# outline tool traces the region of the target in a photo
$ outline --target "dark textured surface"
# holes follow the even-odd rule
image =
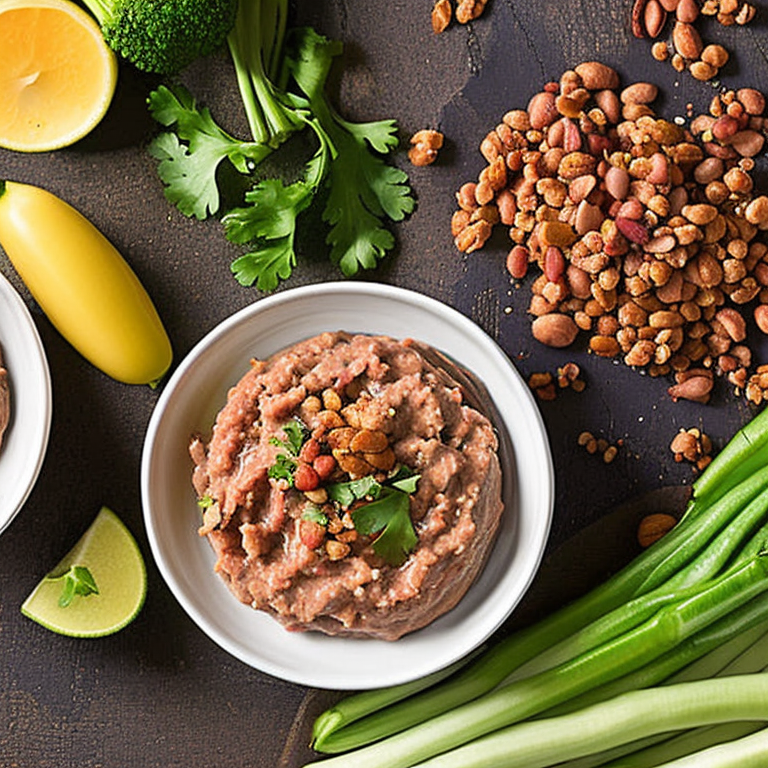
[[[722,384],[711,406],[670,403],[666,383],[586,355],[580,348],[558,352],[537,347],[528,334],[527,288],[513,289],[504,273],[504,238],[467,258],[455,251],[448,229],[455,191],[483,168],[478,142],[508,108],[521,107],[546,82],[581,61],[598,58],[620,70],[624,83],[648,78],[663,87],[658,109],[667,118],[684,113],[688,101],[702,112],[713,94],[713,85],[697,83],[650,59],[648,42],[631,39],[628,30],[629,3],[604,0],[491,1],[479,22],[435,36],[430,29],[428,2],[356,0],[306,0],[296,5],[296,20],[342,39],[347,47],[335,83],[335,96],[345,115],[360,119],[396,117],[405,137],[426,126],[444,130],[447,143],[436,166],[409,170],[420,206],[397,230],[398,253],[366,278],[413,288],[457,307],[497,339],[525,376],[576,359],[589,385],[583,394],[568,393],[542,407],[555,459],[557,498],[550,554],[538,583],[511,623],[526,621],[571,596],[557,585],[587,583],[631,555],[634,516],[611,517],[609,527],[598,524],[616,504],[669,483],[691,482],[691,468],[674,463],[667,446],[679,427],[703,426],[719,446],[750,413]],[[116,384],[89,366],[51,328],[0,254],[0,267],[27,299],[45,344],[53,377],[54,418],[49,450],[39,481],[21,513],[0,540],[0,765],[33,768],[271,767],[281,763],[288,768],[299,765],[301,741],[288,736],[307,690],[273,679],[236,661],[206,638],[175,603],[151,560],[140,511],[139,468],[143,436],[159,392]],[[0,151],[0,176],[43,185],[81,210],[110,237],[134,267],[157,304],[172,338],[177,362],[211,328],[234,311],[261,298],[255,290],[239,287],[228,271],[237,250],[225,241],[217,221],[188,221],[166,203],[145,145],[154,130],[142,103],[154,81],[123,66],[118,95],[104,123],[78,146],[50,154],[21,155]],[[51,634],[18,614],[23,598],[87,527],[102,503],[114,508],[135,533],[149,564],[149,595],[139,619],[119,634],[96,641],[78,641]],[[765,28],[758,22],[744,30],[705,25],[705,35],[736,52],[723,77],[723,84],[760,86],[767,77]],[[244,124],[229,63],[224,55],[191,67],[183,79],[231,132],[243,134]],[[340,277],[326,259],[322,239],[309,222],[300,239],[302,262],[285,288]],[[584,429],[625,444],[616,461],[608,466],[577,447],[576,436]],[[586,527],[592,547],[560,550],[559,546]],[[562,578],[576,572],[590,574],[584,580]]]

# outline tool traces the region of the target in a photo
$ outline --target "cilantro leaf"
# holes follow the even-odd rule
[[[280,281],[289,278],[296,263],[292,238],[283,238],[279,240],[271,241],[269,245],[256,245],[254,249],[243,254],[234,260],[231,265],[231,270],[239,283],[244,286],[256,285],[259,290],[267,292],[273,291],[278,285]]]
[[[361,478],[350,481],[330,484],[326,488],[329,498],[338,503],[343,507],[347,507],[357,500],[363,499],[369,496],[375,498],[380,494],[382,487],[370,474]]]
[[[284,479],[292,486],[294,482],[293,476],[298,466],[297,458],[307,435],[306,428],[297,417],[283,425],[282,429],[286,437],[282,439],[277,437],[271,437],[268,442],[283,449],[284,453],[277,453],[274,464],[268,468],[268,477],[275,479]]]
[[[416,474],[410,474],[391,480],[391,487],[409,494],[415,493],[420,475]]]
[[[410,499],[407,493],[394,489],[384,488],[379,498],[354,510],[351,514],[356,530],[365,535],[379,534],[372,544],[374,551],[391,565],[399,566],[403,563],[418,541],[410,516]]]
[[[293,487],[294,480],[293,476],[298,466],[297,462],[284,454],[278,454],[275,459],[275,463],[269,467],[267,473],[269,478],[276,479],[282,479],[287,481]]]
[[[361,269],[374,269],[377,264],[395,244],[393,234],[381,224],[384,210],[371,182],[379,183],[376,175],[393,170],[368,152],[367,148],[348,137],[334,139],[339,153],[332,165],[329,177],[329,192],[322,219],[331,226],[326,241],[331,247],[330,259],[339,266],[343,274],[348,277],[354,276]]]
[[[222,218],[227,238],[233,243],[243,243],[262,238],[269,240],[283,238],[292,234],[295,228],[297,215],[305,209],[311,201],[312,191],[302,180],[286,186],[278,179],[267,179],[260,182],[251,190],[245,194],[245,201],[251,205],[247,207],[233,209]]]
[[[242,142],[232,137],[216,124],[207,108],[198,108],[188,89],[178,84],[172,89],[162,84],[148,96],[149,109],[155,119],[168,128],[175,127],[175,132],[162,132],[149,144],[149,153],[159,161],[158,174],[165,185],[165,195],[185,215],[204,219],[218,211],[220,203],[216,174],[219,164],[228,158],[239,172],[246,173],[273,151],[268,145],[254,142]]]
[[[312,102],[323,98],[323,93],[333,60],[343,53],[343,45],[340,41],[332,40],[318,33],[311,26],[292,29],[288,41],[288,53],[286,59],[286,66],[301,90],[308,98]]]
[[[63,579],[63,589],[58,601],[60,607],[65,608],[69,606],[76,595],[85,596],[99,593],[95,580],[87,567],[73,564],[67,572],[60,576],[54,577],[55,580]]]
[[[399,141],[397,134],[397,123],[393,120],[384,120],[361,123],[355,123],[344,120],[337,115],[336,120],[360,143],[367,141],[376,152],[386,154],[398,147]]]
[[[393,120],[358,123],[346,121],[334,112],[324,92],[324,86],[333,58],[341,52],[341,47],[307,27],[294,30],[287,65],[298,85],[308,98],[313,113],[327,136],[334,151],[327,174],[326,185],[329,191],[322,219],[332,226],[326,240],[331,247],[330,259],[339,265],[344,276],[354,276],[360,268],[371,269],[395,246],[394,236],[382,223],[385,216],[398,222],[414,209],[415,203],[405,172],[386,163],[382,157],[398,146],[397,125]]]
[[[254,242],[254,248],[233,261],[231,267],[240,285],[250,285],[255,282],[260,290],[268,291],[275,290],[280,280],[289,278],[296,263],[294,241],[297,219],[300,213],[311,204],[315,191],[302,180],[286,186],[279,179],[268,179],[260,182],[244,196],[249,207],[235,208],[222,218],[226,236],[231,242],[240,243]]]
[[[317,523],[324,526],[328,524],[328,517],[318,507],[310,506],[301,514],[301,519]]]
[[[282,443],[286,449],[290,451],[292,455],[297,456],[306,438],[306,429],[299,419],[294,418],[283,426],[283,431],[286,435],[286,439]]]
[[[315,121],[309,121],[320,141],[320,147],[304,167],[304,178],[286,186],[278,179],[265,179],[244,195],[248,206],[234,209],[222,218],[226,236],[233,243],[253,243],[253,248],[233,261],[231,267],[239,284],[247,286],[256,283],[257,289],[268,292],[274,290],[280,281],[289,278],[296,264],[296,254],[294,245],[298,216],[310,206],[326,173],[326,169],[333,152],[326,135]]]
[[[399,222],[416,207],[405,172],[386,163],[384,157],[399,145],[395,120],[354,123],[344,120],[333,109],[325,91],[332,62],[342,51],[342,44],[322,36],[309,27],[293,31],[288,48],[282,46],[284,27],[279,23],[277,36],[264,35],[258,13],[241,17],[229,45],[253,141],[239,141],[216,123],[208,109],[199,106],[183,85],[160,86],[149,94],[148,103],[153,117],[167,129],[153,140],[148,151],[159,160],[158,169],[167,197],[185,215],[204,219],[219,212],[222,202],[216,176],[220,165],[227,159],[240,174],[252,175],[257,165],[293,133],[309,128],[318,140],[318,150],[304,166],[302,178],[290,185],[275,179],[258,181],[244,197],[244,205],[224,212],[223,222],[228,240],[251,247],[232,262],[231,269],[238,282],[270,292],[291,275],[296,265],[295,235],[299,216],[322,192],[327,193],[322,219],[329,227],[330,258],[346,277],[374,267],[395,246],[395,238],[386,226],[386,219]],[[270,60],[269,73],[263,68],[266,59]]]

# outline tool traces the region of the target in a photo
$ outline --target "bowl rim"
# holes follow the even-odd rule
[[[5,485],[6,492],[0,510],[0,533],[5,531],[21,510],[35,486],[44,462],[50,437],[53,410],[51,374],[44,346],[32,316],[21,296],[5,276],[0,274],[0,295],[3,305],[0,315],[6,318],[12,327],[8,337],[0,336],[0,345],[3,355],[3,365],[7,368],[11,390],[11,419],[0,449],[0,463],[10,464],[13,458],[13,470],[4,470],[12,475],[10,489]]]
[[[152,413],[146,434],[141,465],[141,494],[145,526],[153,557],[168,587],[194,622],[222,648],[245,663],[279,678],[300,684],[323,688],[360,689],[405,682],[446,667],[477,648],[506,621],[529,587],[540,565],[549,535],[554,511],[554,469],[546,429],[540,412],[531,392],[504,351],[476,324],[457,310],[437,300],[412,290],[379,283],[342,281],[313,284],[290,289],[259,299],[228,316],[201,338],[173,371]],[[481,345],[482,353],[504,372],[524,402],[517,407],[518,416],[524,405],[536,446],[526,446],[525,461],[534,454],[541,463],[537,484],[536,509],[517,514],[513,524],[516,548],[521,519],[533,531],[531,550],[519,553],[525,568],[515,583],[515,595],[502,610],[496,609],[491,621],[486,620],[482,631],[464,626],[471,636],[464,646],[461,628],[448,623],[447,633],[458,641],[459,647],[427,655],[420,667],[408,666],[407,670],[385,669],[375,674],[361,673],[360,668],[351,672],[297,669],[294,664],[284,664],[252,652],[244,641],[206,617],[207,610],[190,591],[189,579],[175,568],[158,524],[152,489],[158,452],[167,449],[167,436],[163,434],[164,424],[171,411],[174,397],[193,377],[199,360],[241,327],[298,302],[301,307],[308,302],[328,301],[335,297],[405,304],[427,314],[448,331],[462,332]],[[349,643],[400,645],[406,654],[413,645],[422,653],[432,638],[417,646],[412,638],[431,632],[438,634],[438,621],[393,643],[368,639],[330,638],[314,633],[289,633],[280,626],[287,643],[295,643],[298,635],[306,643],[332,642],[349,649]],[[217,575],[211,573],[236,607],[254,615],[261,613],[238,603]],[[521,494],[530,478],[518,478]],[[319,325],[316,332],[341,329]],[[239,370],[241,376],[248,366],[245,358]],[[263,618],[278,626],[272,618],[262,614]],[[529,517],[538,515],[534,527]],[[523,567],[512,558],[512,567]],[[213,414],[224,404],[222,398]],[[396,335],[382,329],[384,335]],[[274,351],[287,346],[281,343]],[[238,375],[228,386],[237,383]]]

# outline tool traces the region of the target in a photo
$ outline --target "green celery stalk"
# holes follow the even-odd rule
[[[517,724],[419,764],[417,768],[545,768],[572,758],[597,752],[657,734],[719,723],[752,720],[768,721],[768,675],[758,674],[719,678],[631,692],[610,700],[562,717]],[[665,763],[665,768],[690,766],[697,768],[709,767],[706,762]],[[768,741],[762,748],[768,750]]]
[[[666,738],[662,738],[654,744],[651,738],[641,741],[648,743],[635,751],[617,755],[612,759],[599,763],[600,755],[595,755],[595,762],[576,760],[563,764],[560,768],[632,768],[654,768],[665,763],[717,745],[722,743],[743,737],[763,728],[765,724],[759,721],[731,722],[689,729]],[[610,750],[601,754],[608,759]],[[612,751],[619,753],[619,749]]]
[[[240,0],[237,21],[227,40],[239,89],[254,142],[265,144],[275,149],[304,124],[280,99],[276,87],[270,79],[268,70],[276,68],[276,60],[282,50],[285,32],[285,18],[287,14],[287,0]]]
[[[358,750],[323,761],[323,768],[343,768],[363,765],[367,768],[408,768],[441,752],[455,748],[500,728],[533,716],[600,685],[644,666],[718,619],[730,613],[768,589],[768,557],[757,557],[737,569],[703,586],[699,593],[661,609],[647,622],[591,651],[554,668],[503,687],[403,732]]]
[[[744,540],[765,517],[768,512],[768,488],[748,503],[732,523],[719,533],[702,554],[661,586],[634,599],[604,615],[551,648],[544,651],[516,670],[507,680],[510,681],[531,675],[549,668],[590,649],[598,642],[605,642],[608,638],[617,636],[650,617],[654,612],[664,605],[680,599],[685,590],[698,590],[698,584],[717,575],[743,544]],[[768,469],[762,473],[768,483]],[[742,561],[748,559],[739,554],[738,560]],[[750,554],[755,555],[761,551],[761,547]]]
[[[763,722],[731,722],[707,726],[702,726],[673,733],[664,732],[613,748],[561,763],[557,768],[656,768],[665,760],[671,760],[714,745],[750,734],[763,727]]]
[[[729,742],[718,744],[708,748],[665,763],[659,764],[657,768],[765,768],[768,758],[768,728],[763,728],[757,732]]]
[[[575,759],[563,764],[560,768],[619,768],[623,765],[630,765],[634,768],[651,768],[664,760],[682,755],[710,745],[726,738],[725,733],[721,737],[709,732],[722,728],[737,727],[743,728],[745,724],[736,723],[713,727],[708,727],[675,733],[659,733],[636,742],[629,742],[614,748]],[[717,677],[765,672],[768,656],[768,624],[764,621],[755,627],[743,631],[740,626],[733,637],[662,682],[664,686]],[[566,714],[569,710],[554,710],[544,716]],[[731,738],[746,734],[738,731]]]
[[[685,516],[694,516],[705,510],[712,501],[721,496],[755,471],[768,463],[768,409],[764,409],[739,430],[693,483],[693,496]]]
[[[315,731],[314,738],[321,738],[321,729],[325,729],[329,733],[336,732],[345,723],[352,722],[422,691],[446,679],[463,667],[474,657],[470,654],[468,658],[463,658],[446,668],[412,681],[395,686],[367,691],[361,694],[355,694],[347,697],[344,701],[343,711],[338,711],[334,708],[326,711],[320,726],[316,720],[314,727]],[[486,649],[482,648],[477,652],[482,652]]]
[[[721,564],[723,551],[727,554],[745,527],[740,523],[734,526],[734,519],[768,483],[768,466],[713,504],[708,513],[681,522],[664,537],[637,557],[621,571],[585,595],[536,623],[502,640],[456,675],[415,695],[397,686],[353,695],[342,700],[319,716],[313,725],[313,746],[319,752],[336,753],[362,746],[426,721],[491,691],[520,667],[547,649],[568,638],[592,622],[636,597],[647,593],[674,578],[690,564],[686,580],[712,572],[696,564],[712,543],[718,556],[707,562]]]
[[[743,612],[740,621],[734,621],[737,626],[730,628],[725,626],[725,632],[722,637],[723,642],[702,657],[691,663],[665,680],[663,684],[673,684],[720,676],[754,673],[763,671],[768,660],[768,616],[753,623],[747,614],[755,608],[759,612],[765,609],[758,603],[765,602],[766,595],[758,597],[732,614],[735,618],[737,613]],[[720,620],[717,624],[727,624],[727,620]],[[709,632],[705,630],[700,635]]]
[[[761,594],[680,643],[647,664],[621,677],[611,680],[544,712],[539,716],[547,717],[568,713],[630,691],[660,684],[666,685],[711,677],[722,672],[721,667],[735,657],[740,650],[756,640],[758,635],[765,632],[768,619],[768,594]],[[749,666],[744,661],[742,673],[760,671],[764,665],[764,659]]]
[[[725,535],[715,540],[714,555],[721,554],[719,547],[723,546],[728,554],[732,522],[746,508],[747,526],[739,525],[739,533],[745,533],[744,528],[750,529],[756,525],[760,518],[761,509],[759,500],[756,508],[750,504],[756,497],[768,488],[768,463],[758,471],[751,474],[723,495],[714,500],[706,512],[705,518],[722,516],[727,519],[727,527],[720,527],[717,531],[724,531]],[[674,574],[679,583],[690,583],[696,579],[696,571],[701,567],[706,567],[706,561],[688,557],[687,562],[691,564],[690,569],[685,571],[685,575],[679,575],[683,568],[670,568],[668,560],[674,561],[688,548],[697,548],[695,543],[687,541],[683,534],[682,541],[676,542],[677,548],[668,555],[667,559],[649,570],[645,583],[640,587],[643,592],[667,581],[670,577],[670,573]],[[681,521],[673,531],[679,528],[684,532],[692,530]],[[696,516],[689,523],[695,531]],[[745,519],[740,516],[739,520]]]

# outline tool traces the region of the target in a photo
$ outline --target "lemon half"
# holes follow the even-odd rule
[[[97,22],[83,9],[68,0],[0,0],[0,135],[0,147],[22,152],[43,152],[69,146],[85,136],[102,120],[112,101],[117,81],[117,57],[105,42]]]

